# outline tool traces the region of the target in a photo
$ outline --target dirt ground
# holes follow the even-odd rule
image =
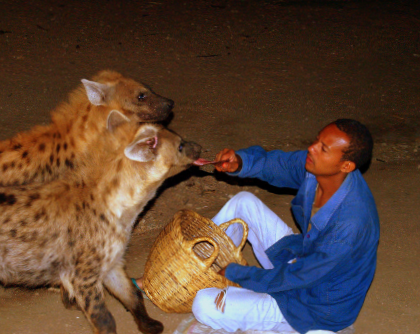
[[[374,157],[365,177],[376,199],[381,221],[381,234],[376,275],[360,315],[355,324],[356,334],[420,333],[420,242],[419,216],[420,182],[420,6],[418,1],[267,1],[187,0],[128,1],[1,0],[0,5],[0,139],[6,139],[37,124],[48,124],[50,111],[84,78],[89,78],[99,70],[113,69],[150,85],[157,93],[175,100],[174,114],[167,125],[188,140],[194,140],[204,147],[203,157],[211,158],[224,147],[236,149],[258,144],[269,150],[278,148],[286,150],[305,149],[323,125],[338,118],[355,118],[368,125],[375,138]],[[146,257],[156,235],[179,209],[188,208],[211,218],[231,196],[244,189],[256,194],[290,225],[295,226],[290,211],[291,194],[251,180],[239,180],[218,174],[211,168],[193,168],[166,183],[138,220],[127,255],[127,272],[134,277],[142,275]],[[92,333],[88,323],[80,312],[65,310],[57,291],[45,288],[32,290],[0,287],[0,330],[2,334],[47,333]],[[107,295],[107,302],[116,320],[119,333],[138,333],[132,317],[113,297]],[[146,305],[152,316],[165,324],[165,334],[171,334],[186,314],[165,314],[147,300]],[[248,245],[244,251],[250,262],[254,261]]]

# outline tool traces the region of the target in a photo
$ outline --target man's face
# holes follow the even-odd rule
[[[317,176],[330,176],[335,175],[343,171],[343,168],[349,161],[342,161],[343,150],[349,146],[350,142],[350,138],[343,132],[339,130],[335,124],[330,124],[323,128],[319,133],[315,141],[308,149],[305,167],[307,171]]]

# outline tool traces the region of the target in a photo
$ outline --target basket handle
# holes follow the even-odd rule
[[[244,246],[248,236],[249,228],[247,224],[243,220],[239,218],[234,218],[236,219],[233,219],[218,226],[225,231],[226,231],[229,226],[235,223],[238,223],[242,225],[244,230],[244,233],[241,242],[237,248],[236,251],[238,253],[241,251]]]
[[[206,237],[198,237],[190,241],[188,241],[186,247],[189,248],[189,252],[198,260],[203,262],[207,269],[210,268],[219,254],[219,246],[212,238]],[[195,253],[192,249],[196,244],[204,241],[208,242],[213,245],[214,249],[214,250],[210,257],[204,260],[200,259]]]

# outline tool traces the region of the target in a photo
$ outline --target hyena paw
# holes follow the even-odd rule
[[[143,321],[139,326],[140,331],[141,331],[145,334],[161,334],[164,328],[162,323],[158,321],[151,319],[146,320],[148,321]]]

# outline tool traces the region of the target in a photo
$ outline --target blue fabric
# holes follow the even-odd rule
[[[357,318],[374,275],[379,234],[379,218],[373,197],[359,170],[350,173],[340,187],[324,206],[311,218],[311,211],[317,183],[315,176],[305,171],[305,162],[307,151],[285,152],[278,150],[267,152],[258,145],[235,152],[242,158],[243,166],[240,172],[231,174],[242,178],[251,177],[263,180],[274,186],[298,189],[297,195],[292,202],[292,211],[296,221],[303,233],[287,236],[281,239],[266,251],[274,266],[271,270],[234,264],[230,264],[226,270],[226,277],[246,288],[257,292],[268,293],[275,299],[289,324],[300,333],[318,329],[337,331],[352,325]],[[294,258],[298,260],[294,263],[287,263]],[[309,222],[313,225],[307,234]]]

